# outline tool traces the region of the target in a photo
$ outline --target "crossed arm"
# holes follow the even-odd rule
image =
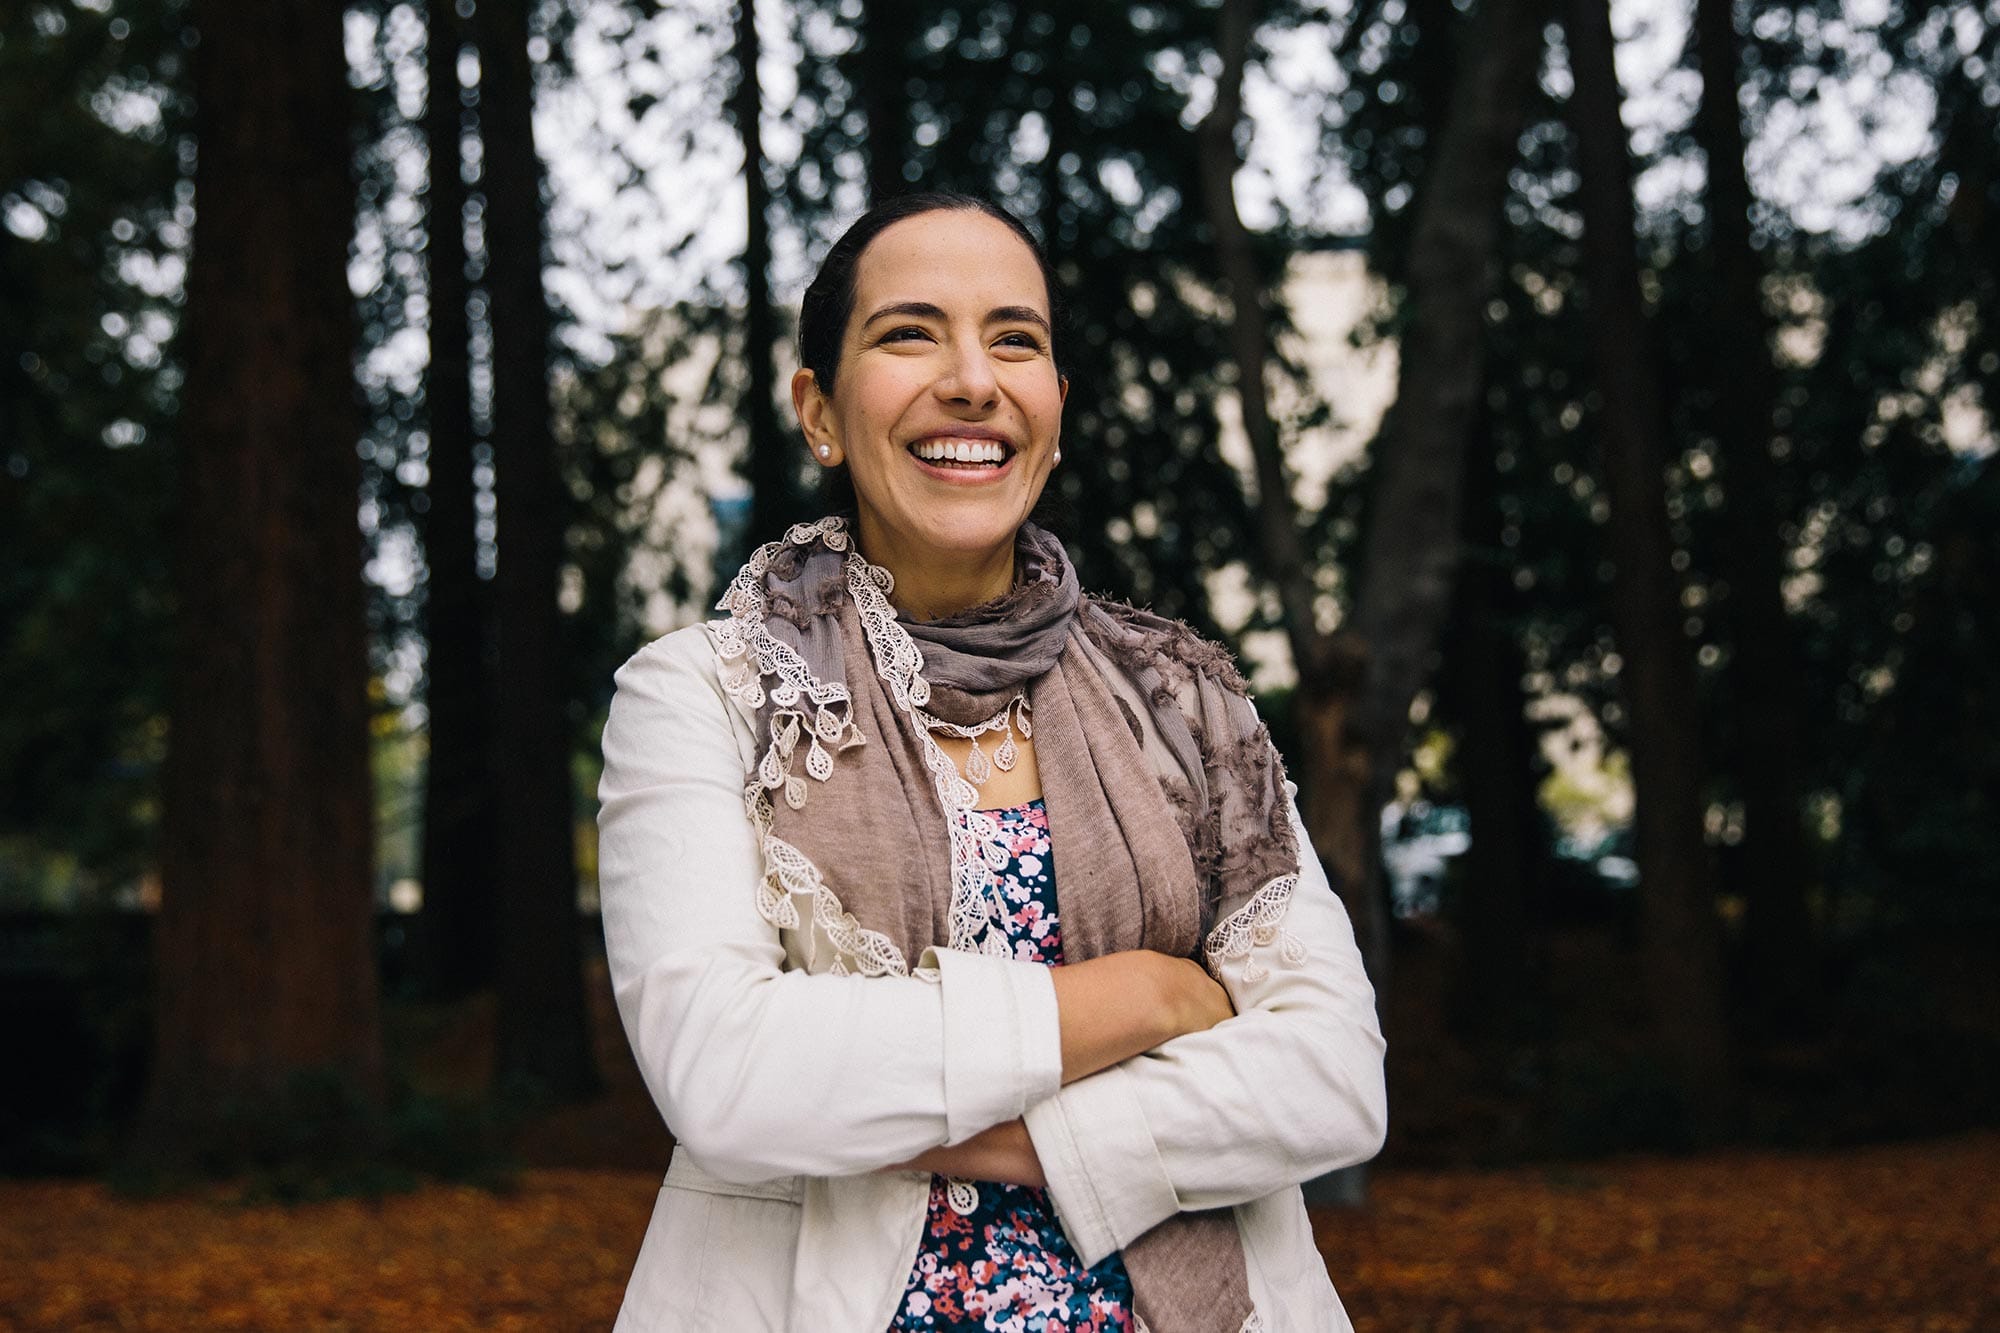
[[[1178,1036],[1203,1031],[1234,1015],[1226,990],[1196,963],[1148,949],[1106,955],[1052,970],[1061,1034],[1063,1084],[1069,1084],[1160,1046]],[[907,1169],[963,1178],[1043,1187],[1047,1179],[1024,1119],[1014,1118],[991,1127],[958,1144],[940,1146],[889,1169]]]
[[[641,1072],[681,1146],[718,1178],[740,1180],[908,1169],[1048,1185],[1082,1255],[1121,1245],[1174,1210],[1241,1202],[1374,1152],[1381,1139],[1381,1037],[1343,912],[1310,858],[1287,924],[1314,956],[1302,969],[1274,968],[1254,987],[1226,974],[1220,987],[1195,963],[1141,951],[1058,968],[934,949],[939,978],[832,976],[789,970],[778,934],[753,907],[762,858],[741,809],[741,782],[752,741],[716,681],[712,650],[697,628],[659,640],[625,666],[604,735],[599,885],[614,989]]]

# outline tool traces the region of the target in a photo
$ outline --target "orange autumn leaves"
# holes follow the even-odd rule
[[[1372,1330],[1851,1330],[1855,1332],[2000,1330],[2000,1133],[1937,1142],[1814,1154],[1732,1152],[1691,1159],[1651,1159],[1485,1171],[1383,1172],[1364,1213],[1318,1215],[1315,1232],[1360,1333]]]
[[[1318,1214],[1315,1232],[1360,1333],[1393,1330],[1978,1330],[2000,1327],[2000,1133],[1810,1156],[1753,1152],[1490,1171],[1380,1171],[1365,1212]],[[205,1198],[129,1201],[89,1182],[0,1182],[0,1328],[31,1330],[577,1330],[609,1328],[659,1184],[656,1174],[626,1171],[527,1171],[511,1196],[444,1185],[372,1202],[240,1206],[221,1190]]]

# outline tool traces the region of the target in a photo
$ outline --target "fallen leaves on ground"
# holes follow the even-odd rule
[[[1730,1330],[1972,1333],[2000,1329],[2000,1135],[1812,1154],[1736,1152],[1684,1159],[1649,1159],[1533,1168],[1380,1173],[1365,1211],[1318,1213],[1315,1234],[1359,1332],[1467,1330]]]
[[[1379,1171],[1366,1210],[1316,1214],[1316,1236],[1360,1333],[1382,1330],[1979,1330],[2000,1328],[2000,1133],[1816,1155],[1745,1153],[1486,1171]],[[629,1171],[530,1170],[512,1196],[444,1185],[393,1198],[293,1206],[233,1204],[227,1196],[131,1201],[89,1182],[0,1182],[0,1327],[29,1330],[574,1330],[609,1328],[659,1184],[656,1174]]]

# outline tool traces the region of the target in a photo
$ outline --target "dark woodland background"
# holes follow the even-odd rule
[[[295,1191],[379,1187],[391,1174],[478,1174],[528,1116],[626,1091],[588,1025],[600,973],[591,852],[596,736],[618,663],[713,600],[713,574],[815,507],[781,392],[801,275],[866,202],[917,185],[993,193],[1047,239],[1075,323],[1061,490],[1084,583],[1185,619],[1266,665],[1259,692],[1381,989],[1391,1050],[1392,1162],[1490,1162],[1734,1144],[1832,1145],[1993,1124],[2000,1101],[2000,469],[2000,4],[1372,0],[1204,4],[767,0],[763,7],[600,0],[218,4],[210,0],[29,0],[0,8],[0,1001],[14,1056],[0,1113],[0,1166],[15,1174],[260,1172]],[[1368,297],[1347,352],[1393,355],[1394,402],[1352,455],[1321,465],[1357,407],[1313,368],[1314,273],[1332,264]],[[1553,760],[1557,738],[1596,737],[1616,818],[1586,828]],[[426,1084],[416,1037],[473,1005],[472,1079],[448,1097]],[[1616,53],[1677,32],[1646,108],[1618,80]],[[1293,186],[1248,211],[1260,155],[1280,155]],[[603,1159],[659,1161],[658,1127]],[[1250,124],[1245,93],[1268,87],[1284,114]]]

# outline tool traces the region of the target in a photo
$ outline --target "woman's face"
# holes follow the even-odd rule
[[[794,401],[817,462],[848,465],[857,497],[860,538],[872,559],[898,569],[914,563],[985,557],[1011,545],[1051,472],[1066,389],[1051,357],[1050,303],[1040,268],[1032,252],[1008,226],[975,210],[919,213],[889,226],[868,244],[856,263],[854,305],[846,326],[834,391],[824,394],[807,370],[794,378]]]

